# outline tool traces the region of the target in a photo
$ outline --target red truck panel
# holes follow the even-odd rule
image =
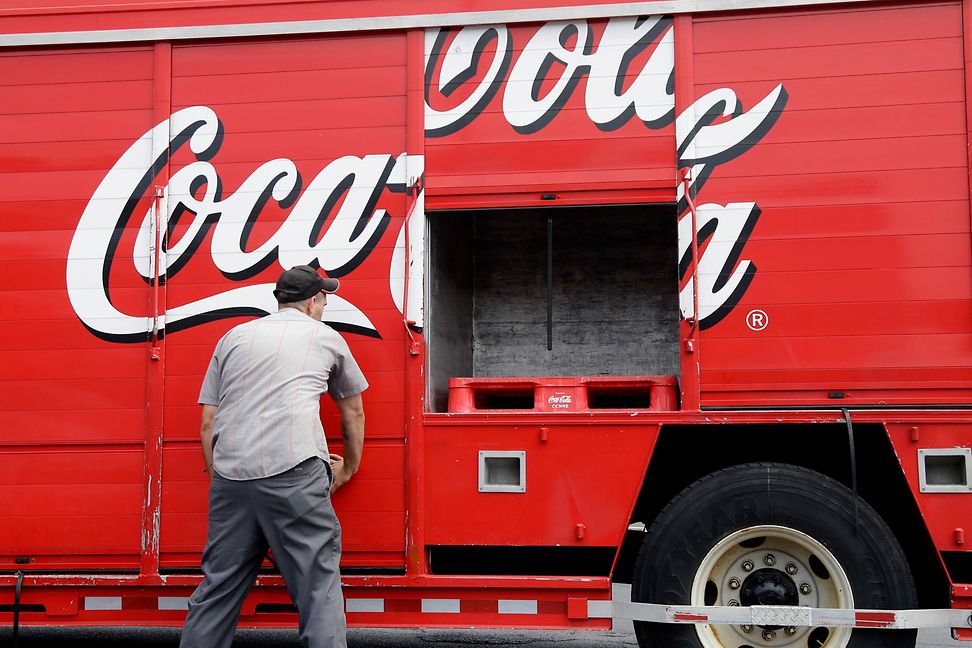
[[[918,449],[953,447],[954,439],[963,433],[956,426],[938,422],[915,421],[914,423],[889,425],[891,437],[901,465],[907,476],[914,495],[935,545],[944,551],[961,551],[965,549],[965,526],[961,519],[967,519],[968,509],[957,502],[955,494],[936,492],[920,492]]]
[[[87,331],[65,296],[65,258],[78,230],[78,218],[94,195],[112,198],[124,190],[119,180],[134,161],[147,159],[149,138],[142,153],[119,166],[121,155],[161,119],[190,106],[207,105],[216,111],[223,135],[205,175],[220,186],[196,185],[190,204],[234,197],[245,202],[248,188],[239,189],[259,166],[277,157],[293,160],[305,187],[339,157],[387,153],[389,167],[405,145],[405,81],[404,34],[380,36],[181,46],[155,52],[150,48],[35,50],[26,54],[0,53],[0,96],[4,100],[1,247],[4,343],[0,353],[0,375],[6,461],[23,468],[3,471],[11,486],[5,489],[0,554],[28,555],[41,564],[69,564],[73,567],[136,567],[142,548],[142,458],[154,424],[146,417],[147,385],[156,366],[144,344],[119,344],[111,330],[119,324],[90,318]],[[395,567],[404,561],[404,457],[403,324],[389,292],[389,266],[404,213],[405,194],[385,191],[375,206],[390,213],[374,241],[341,270],[342,298],[367,314],[371,330],[349,338],[371,385],[367,406],[370,462],[355,485],[337,496],[356,530],[346,540],[346,564]],[[163,478],[160,551],[162,568],[196,566],[205,533],[205,489],[198,463],[198,387],[215,342],[239,316],[191,328],[166,340],[165,402],[161,412]],[[75,300],[104,289],[114,308],[130,317],[151,317],[153,288],[131,265],[147,270],[145,252],[136,236],[153,193],[143,188],[133,213],[106,254],[109,270],[75,279]],[[172,221],[168,280],[161,290],[161,311],[182,308],[231,289],[218,256],[210,257],[208,240],[180,255],[198,228],[190,211]],[[62,496],[54,501],[46,489],[27,486],[20,473],[29,465],[76,461],[80,444],[89,470],[100,466],[104,485],[97,493],[85,486],[84,472],[68,471],[44,477]],[[263,244],[287,223],[292,211],[270,201],[250,227],[247,251]],[[72,530],[95,525],[112,539],[100,549],[78,545]],[[198,162],[188,147],[173,148],[170,178]],[[277,265],[231,278],[250,284],[274,281]],[[326,414],[333,449],[340,451],[336,414],[331,407]],[[50,528],[43,546],[30,542],[40,522]],[[325,199],[322,186],[309,192],[308,201]],[[96,190],[107,175],[117,178],[99,195]],[[321,224],[314,245],[329,229]],[[73,501],[67,510],[52,503]],[[172,204],[189,196],[171,195]],[[80,254],[100,254],[90,246]]]
[[[770,12],[744,21],[747,37],[740,35],[738,21],[726,18],[702,18],[693,25],[695,91],[698,96],[728,83],[746,106],[760,99],[773,84],[783,83],[789,98],[776,123],[758,144],[736,159],[719,167],[699,192],[698,202],[721,203],[755,199],[761,212],[742,256],[758,266],[751,285],[722,321],[701,333],[702,405],[968,402],[972,391],[972,312],[969,308],[972,244],[969,232],[968,182],[960,6],[956,3],[892,8],[804,12]],[[746,319],[754,310],[764,311],[769,325],[755,332]],[[732,245],[715,237],[707,245]],[[844,393],[842,400],[828,399],[831,392]]]
[[[614,506],[606,507],[608,501],[620,509],[631,509],[658,427],[638,425],[624,428],[612,426],[560,425],[543,434],[540,426],[522,425],[500,428],[477,425],[443,425],[430,422],[426,429],[426,464],[437,468],[429,473],[426,493],[428,517],[425,541],[434,545],[461,545],[618,546],[625,529],[617,524]],[[477,493],[479,451],[525,451],[526,493]]]
[[[12,566],[14,556],[32,556],[35,563],[49,569],[103,568],[116,570],[137,568],[140,543],[142,498],[142,450],[139,445],[61,446],[51,444],[46,447],[6,447],[0,455],[0,501],[3,511],[0,564],[6,569]]]
[[[673,108],[670,84],[673,55],[673,33],[670,19],[651,20],[639,28],[633,19],[582,22],[563,31],[559,25],[431,30],[426,36],[426,135],[428,207],[471,207],[540,205],[556,196],[556,204],[600,202],[605,194],[622,202],[669,201],[674,199],[675,163]],[[460,72],[469,60],[481,60],[473,77]],[[557,51],[558,62],[550,65],[543,52]],[[607,101],[604,92],[618,93],[624,100]],[[640,119],[632,117],[636,101]]]
[[[260,0],[256,2],[241,1],[229,4],[215,0],[191,0],[161,4],[136,0],[111,0],[94,4],[86,0],[42,0],[23,4],[19,8],[5,9],[0,14],[0,33],[19,33],[103,29],[152,28],[166,26],[210,25],[294,21],[375,18],[429,14],[447,14],[458,11],[503,11],[541,7],[612,5],[613,0],[509,0],[469,3],[457,3],[450,0],[426,0],[404,3],[397,0],[325,0],[321,2],[308,2],[304,0]]]
[[[112,51],[99,49],[64,54],[38,51],[23,54],[0,53],[0,90],[3,170],[0,174],[0,260],[4,285],[0,291],[4,348],[0,353],[0,409],[2,413],[0,552],[5,566],[18,555],[34,556],[39,563],[64,568],[138,568],[142,510],[142,471],[145,431],[145,386],[149,361],[144,349],[104,344],[82,328],[65,293],[64,258],[85,201],[124,141],[126,125],[139,132],[151,127],[152,52],[143,48],[120,48]],[[119,288],[119,294],[135,289],[144,301],[145,287],[131,282]],[[120,112],[102,111],[112,106],[111,97],[115,97]],[[65,74],[68,59],[73,73]]]
[[[920,492],[916,451],[968,446],[968,412],[929,409],[972,404],[972,235],[969,206],[968,3],[946,2],[781,9],[477,26],[365,31],[280,36],[277,22],[578,6],[578,0],[531,2],[224,0],[40,0],[0,10],[0,40],[13,34],[266,23],[264,36],[133,44],[0,47],[0,607],[11,604],[15,569],[35,571],[25,602],[48,606],[26,621],[82,623],[182,623],[181,603],[195,585],[206,524],[206,487],[198,441],[198,389],[215,343],[230,327],[275,308],[269,288],[282,267],[314,261],[343,283],[325,315],[348,340],[368,379],[366,455],[359,475],[334,498],[345,529],[343,567],[363,570],[347,579],[352,624],[599,627],[608,621],[581,619],[586,600],[610,597],[609,568],[593,577],[445,575],[431,568],[429,549],[509,550],[516,547],[618,548],[625,534],[661,429],[689,436],[687,443],[782,424],[814,434],[813,423],[842,421],[830,410],[850,405],[869,432],[885,426],[937,550],[960,553],[968,494]],[[580,206],[597,217],[616,204],[671,220],[672,256],[669,320],[680,310],[680,338],[669,341],[673,369],[657,380],[666,392],[652,407],[541,408],[536,412],[469,408],[432,412],[421,296],[450,281],[432,282],[426,216],[473,220],[468,211]],[[478,492],[478,451],[526,452],[526,492]],[[290,613],[256,609],[288,604],[280,577],[265,574],[243,608],[247,626],[292,623]],[[337,412],[325,398],[323,414],[331,451],[342,452]],[[153,268],[153,217],[165,213],[163,269]],[[502,618],[502,605],[526,597],[537,611],[524,620]],[[425,600],[448,601],[458,616],[422,612]],[[481,376],[472,371],[452,377],[458,388],[474,390]],[[594,299],[613,318],[610,284]],[[64,572],[105,570],[90,582]],[[573,278],[582,283],[595,273],[581,267]]]
[[[342,156],[404,151],[404,120],[405,64],[403,35],[286,40],[249,44],[224,43],[177,46],[172,51],[172,111],[204,104],[217,112],[225,134],[215,161],[225,199],[262,164],[274,158],[292,159],[303,179],[306,200],[314,200],[309,184],[328,164]],[[345,565],[399,567],[404,561],[404,452],[401,342],[404,327],[388,292],[388,269],[400,220],[388,224],[389,233],[374,242],[371,250],[342,280],[341,297],[366,312],[381,339],[350,335],[349,342],[370,383],[365,411],[369,421],[368,467],[362,469],[360,482],[337,495],[346,522],[355,528],[345,538]],[[163,466],[177,465],[170,481],[163,477],[161,536],[163,566],[196,566],[204,537],[206,511],[201,472],[177,467],[197,465],[198,388],[214,343],[235,319],[195,328],[186,336],[173,335],[168,344]],[[190,303],[226,291],[229,287],[204,254],[197,254],[166,283],[169,306]],[[294,211],[269,202],[249,229],[250,250],[262,245],[295,220]],[[403,216],[404,196],[385,192],[376,205],[399,219]],[[339,425],[332,410],[326,418],[330,449],[340,452]],[[273,282],[280,268],[276,263],[267,271],[254,273],[245,283]],[[188,160],[175,155],[171,173]]]

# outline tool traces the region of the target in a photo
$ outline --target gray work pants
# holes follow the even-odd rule
[[[262,479],[234,481],[213,474],[210,487],[208,537],[202,559],[203,581],[189,599],[189,608],[180,643],[181,648],[227,648],[231,646],[242,603],[252,586],[269,547],[298,611],[301,642],[308,648],[346,648],[346,623],[338,567],[341,553],[340,526],[330,500],[330,469],[320,458],[313,458],[282,474]]]

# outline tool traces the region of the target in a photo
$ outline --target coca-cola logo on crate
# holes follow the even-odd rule
[[[548,397],[547,402],[554,407],[567,407],[573,404],[573,397],[569,394],[555,394]]]

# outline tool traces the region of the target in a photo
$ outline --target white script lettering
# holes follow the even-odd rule
[[[383,209],[373,209],[379,195],[388,188],[405,190],[406,155],[342,156],[325,167],[299,196],[300,178],[294,162],[279,158],[258,166],[231,196],[219,199],[220,176],[209,160],[219,148],[223,132],[217,116],[209,107],[197,106],[180,110],[138,139],[120,158],[98,186],[81,217],[68,254],[67,282],[70,301],[79,318],[96,336],[119,341],[146,340],[146,315],[121,312],[113,304],[108,283],[119,235],[131,217],[135,205],[150,188],[167,158],[151,159],[152,144],[165,137],[174,150],[185,141],[197,160],[173,172],[167,187],[169,209],[161,230],[174,226],[174,220],[188,213],[193,218],[177,243],[164,242],[159,281],[171,279],[191,257],[212,224],[214,228],[211,245],[213,263],[228,278],[239,281],[256,275],[277,260],[282,268],[311,263],[338,277],[348,273],[366,258],[387,227],[390,217]],[[277,310],[270,283],[235,288],[183,305],[173,306],[160,315],[159,332],[169,332],[221,317],[249,314],[258,315]],[[330,300],[326,321],[341,328],[377,337],[375,326],[357,307],[335,294]],[[295,204],[277,231],[254,246],[248,241],[256,218],[270,199],[284,208]],[[150,245],[154,236],[152,207],[142,220],[133,252],[135,268],[146,280],[154,281]],[[412,173],[419,161],[413,158],[410,163]]]

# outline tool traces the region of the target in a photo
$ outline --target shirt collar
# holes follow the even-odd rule
[[[316,322],[313,318],[297,309],[290,307],[286,307],[280,309],[274,313],[270,316],[281,319],[300,320],[304,319]]]

